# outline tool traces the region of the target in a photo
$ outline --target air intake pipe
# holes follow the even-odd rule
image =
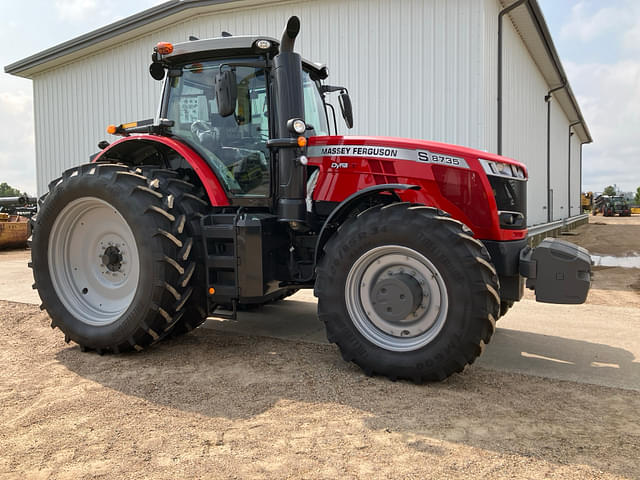
[[[298,135],[288,129],[287,123],[291,119],[304,119],[304,106],[302,65],[301,56],[293,51],[295,40],[300,30],[300,19],[294,15],[288,21],[282,36],[279,53],[274,57],[272,73],[275,90],[275,106],[277,126],[276,130],[278,139],[294,139]],[[292,141],[292,145],[278,147],[279,180],[278,185],[278,215],[280,220],[288,222],[293,226],[306,222],[306,167],[298,161],[299,151],[296,143]]]

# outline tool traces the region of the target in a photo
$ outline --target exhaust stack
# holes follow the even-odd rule
[[[297,36],[300,30],[300,19],[296,16],[292,16],[288,21],[281,38],[280,47],[280,53],[288,52],[289,53],[293,52],[294,43]]]
[[[294,138],[298,136],[289,130],[287,123],[290,119],[300,118],[304,120],[304,105],[302,67],[301,56],[293,51],[295,40],[300,30],[300,19],[293,15],[288,21],[282,35],[279,53],[273,59],[273,75],[276,93],[277,135],[279,139]],[[287,146],[279,148],[278,153],[279,176],[278,195],[278,216],[280,221],[290,222],[292,226],[306,222],[306,167],[297,161],[299,147]]]

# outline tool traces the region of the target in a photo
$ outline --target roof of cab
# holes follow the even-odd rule
[[[227,36],[207,39],[202,39],[174,44],[173,52],[167,55],[163,55],[161,59],[169,62],[187,60],[196,57],[202,58],[203,54],[215,52],[215,56],[223,56],[226,54],[258,54],[263,51],[267,51],[277,53],[279,45],[279,41],[274,38],[266,36]],[[325,65],[307,60],[308,59],[302,59],[303,66],[310,70],[320,73]],[[255,45],[258,40],[268,40],[272,46],[265,50],[258,49]]]

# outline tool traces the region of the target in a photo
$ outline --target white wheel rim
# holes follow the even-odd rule
[[[130,306],[137,290],[140,274],[139,257],[135,237],[127,222],[117,209],[106,201],[93,197],[82,197],[71,202],[60,212],[51,229],[48,247],[48,263],[50,275],[55,292],[66,309],[75,317],[87,325],[104,326],[115,322]]]
[[[404,352],[416,350],[432,342],[444,326],[448,311],[448,295],[444,280],[435,265],[419,252],[407,247],[395,245],[390,245],[375,248],[367,252],[355,261],[348,274],[345,286],[345,300],[347,309],[352,321],[361,334],[372,343],[386,350]],[[386,275],[392,275],[400,272],[405,273],[415,279],[422,291],[423,299],[420,306],[410,315],[398,321],[386,320],[376,313],[374,302],[371,297],[373,285]]]

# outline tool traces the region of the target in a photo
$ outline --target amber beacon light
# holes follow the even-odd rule
[[[172,53],[174,48],[172,44],[168,42],[158,42],[156,46],[156,50],[159,54],[164,55],[168,55]]]

